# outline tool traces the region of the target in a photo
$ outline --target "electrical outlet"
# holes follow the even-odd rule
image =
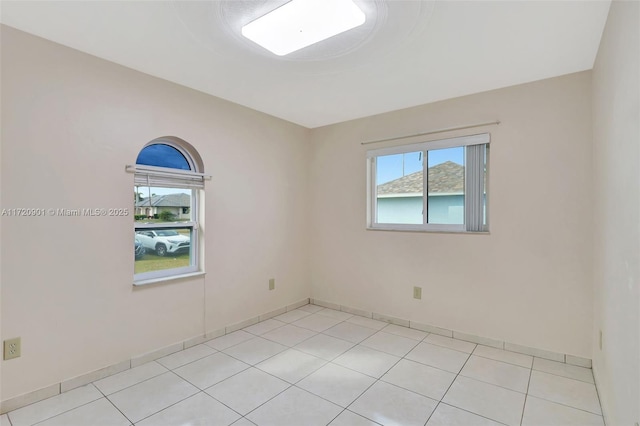
[[[269,280],[269,290],[274,290],[275,288],[275,280],[276,279],[272,278],[270,279]]]
[[[599,330],[599,349],[602,350],[603,346],[603,335],[602,330]]]
[[[21,340],[18,336],[18,338],[8,339],[4,341],[4,360],[8,360],[22,356],[21,355]]]
[[[414,287],[413,290],[413,298],[416,299],[421,299],[422,293],[422,288],[420,287]]]

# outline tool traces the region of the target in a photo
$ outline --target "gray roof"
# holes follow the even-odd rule
[[[183,193],[173,193],[175,194],[160,195],[156,195],[152,196],[150,202],[148,198],[136,202],[135,205],[137,207],[149,207],[150,205],[154,207],[190,207],[190,195]]]
[[[428,169],[429,187],[429,194],[462,194],[464,191],[464,166],[450,161],[448,161],[432,167]],[[423,171],[418,171],[377,186],[377,191],[378,195],[406,194],[422,194],[423,188]]]

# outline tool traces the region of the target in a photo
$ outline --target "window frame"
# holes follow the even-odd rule
[[[190,229],[190,266],[151,271],[134,274],[133,281],[134,287],[163,281],[184,278],[205,273],[201,268],[201,199],[201,193],[204,189],[204,180],[210,178],[198,170],[198,164],[194,159],[193,154],[175,142],[159,139],[146,144],[142,149],[152,145],[161,144],[171,146],[182,154],[191,168],[191,170],[142,165],[127,166],[127,171],[134,173],[134,187],[156,187],[182,189],[190,189],[190,201],[189,212],[191,220],[184,222],[141,223],[134,220],[134,237],[137,232],[143,230],[176,229]],[[161,179],[153,184],[153,178]],[[146,178],[146,184],[141,180]]]
[[[469,233],[489,233],[489,151],[491,138],[489,133],[476,134],[395,146],[369,150],[366,151],[367,161],[367,230],[434,232]],[[377,192],[377,157],[400,154],[404,154],[412,152],[423,152],[423,165],[422,169],[423,175],[423,224],[380,223],[377,220],[378,211],[377,206],[378,199]],[[465,202],[465,219],[463,224],[444,224],[428,223],[428,152],[433,150],[458,147],[465,147],[465,162],[464,166],[465,186],[464,198]],[[485,191],[480,195],[484,195],[484,223],[479,230],[469,230],[467,222],[467,177],[468,170],[466,147],[473,145],[485,145],[484,158],[484,173]]]

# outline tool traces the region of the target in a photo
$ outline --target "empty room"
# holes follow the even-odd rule
[[[640,2],[635,0],[513,1],[395,0],[57,1],[1,0],[0,5],[0,331],[0,426],[381,425],[640,426]]]

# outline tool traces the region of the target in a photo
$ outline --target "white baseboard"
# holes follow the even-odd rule
[[[191,347],[298,308],[310,303],[364,317],[378,320],[427,332],[520,353],[587,368],[592,368],[592,361],[587,358],[530,347],[486,337],[473,335],[432,325],[412,321],[384,314],[373,312],[316,299],[307,298],[286,306],[227,326],[223,328],[207,332],[203,335],[195,336],[183,341],[89,372],[13,398],[0,402],[0,415],[8,412],[57,395],[95,381]]]
[[[183,341],[136,356],[129,359],[71,378],[62,381],[40,389],[17,396],[0,402],[0,415],[57,395],[62,393],[140,365],[205,342],[291,310],[309,304],[309,297],[267,313],[229,325],[223,328],[207,332],[203,335],[195,336]]]
[[[590,359],[569,354],[565,354],[517,344],[483,336],[479,336],[422,323],[374,312],[371,312],[357,308],[341,305],[337,303],[311,298],[309,303],[330,308],[365,317],[415,329],[422,331],[493,347],[501,349],[546,359],[582,367],[591,368],[592,362]]]

